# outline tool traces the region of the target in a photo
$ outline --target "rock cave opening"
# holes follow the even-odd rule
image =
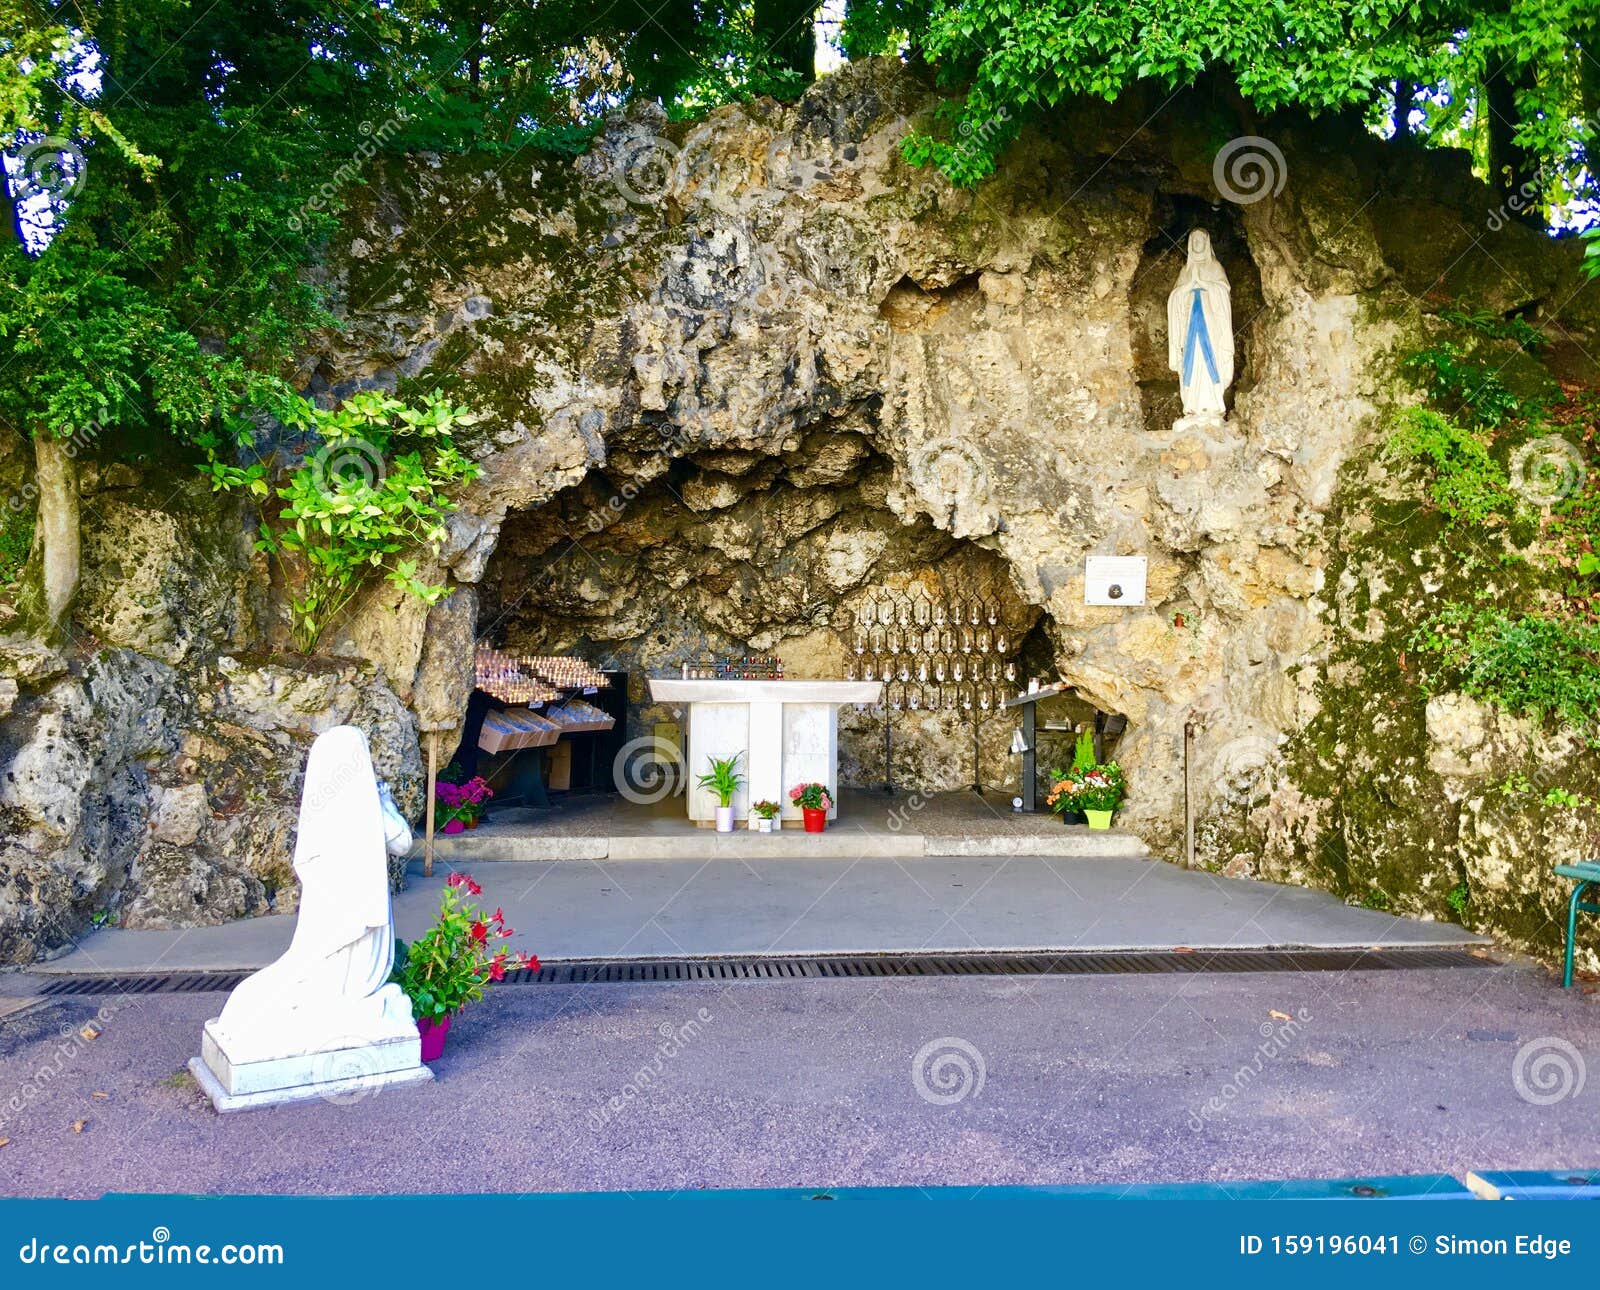
[[[891,504],[899,485],[891,462],[858,430],[814,429],[775,452],[722,450],[633,459],[622,454],[542,506],[508,515],[479,591],[478,639],[518,654],[575,654],[606,670],[628,673],[627,738],[635,739],[678,717],[672,706],[651,703],[647,678],[679,675],[685,663],[751,654],[781,659],[786,677],[889,679],[885,707],[845,708],[839,722],[839,785],[866,788],[885,781],[884,720],[893,723],[891,778],[897,787],[925,792],[967,788],[976,776],[987,790],[1015,791],[1021,763],[1010,747],[1016,721],[1007,719],[997,701],[1033,676],[1054,677],[1056,651],[1047,614],[1020,597],[1004,557],[978,540],[953,537],[919,514],[907,521]],[[968,616],[981,604],[989,648],[964,653],[959,628],[943,657],[931,611],[959,603]],[[1093,720],[1093,708],[1073,706],[1073,720]],[[898,662],[885,658],[890,644],[901,646]],[[885,605],[900,604],[903,623]]]

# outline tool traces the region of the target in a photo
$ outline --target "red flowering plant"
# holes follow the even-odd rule
[[[436,923],[413,942],[396,941],[395,967],[390,979],[401,987],[410,1000],[417,1020],[439,1021],[482,999],[488,985],[502,981],[508,969],[539,969],[537,956],[511,952],[502,942],[514,935],[498,906],[491,915],[465,899],[481,895],[482,887],[467,874],[453,873],[447,878]]]

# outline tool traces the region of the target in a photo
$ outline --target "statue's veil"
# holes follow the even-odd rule
[[[302,890],[296,939],[328,956],[362,938],[373,927],[388,927],[390,898],[383,815],[366,736],[358,727],[340,726],[317,737],[307,763],[293,862]],[[392,962],[393,944],[385,935],[375,949],[387,961],[363,966],[380,980],[386,978]]]

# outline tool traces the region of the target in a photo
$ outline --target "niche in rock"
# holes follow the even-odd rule
[[[479,636],[509,649],[534,653],[570,652],[629,675],[629,738],[673,717],[671,709],[649,703],[647,677],[679,674],[684,662],[748,654],[780,656],[790,677],[842,677],[865,666],[853,647],[856,616],[885,591],[915,592],[933,601],[980,597],[995,605],[1014,643],[1037,639],[1042,612],[1020,600],[1004,558],[972,541],[955,538],[922,519],[906,524],[887,505],[894,470],[862,434],[819,429],[784,456],[726,449],[673,460],[664,472],[642,482],[600,469],[543,507],[509,516],[480,590]],[[966,786],[972,773],[972,726],[967,712],[906,707],[894,713],[894,780],[903,786],[933,790]],[[881,709],[841,713],[840,783],[866,786],[883,780]],[[990,712],[980,724],[979,758],[984,785],[1000,788],[1015,782],[1018,760],[1007,752],[1012,724]]]
[[[1165,435],[1181,413],[1178,379],[1168,366],[1167,299],[1186,260],[1186,240],[1191,229],[1202,228],[1210,234],[1213,248],[1229,279],[1235,344],[1235,380],[1227,398],[1229,408],[1255,381],[1253,332],[1265,306],[1259,271],[1250,253],[1236,206],[1216,207],[1183,193],[1159,196],[1153,217],[1154,234],[1146,241],[1129,293],[1135,379],[1140,390],[1142,414],[1147,431]]]

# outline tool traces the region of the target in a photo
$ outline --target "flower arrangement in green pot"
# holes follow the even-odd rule
[[[396,938],[395,961],[390,980],[399,985],[410,1000],[422,1042],[422,1060],[429,1061],[439,1058],[453,1017],[468,1005],[481,1000],[488,985],[502,981],[508,969],[539,969],[539,960],[532,954],[513,954],[500,942],[514,935],[499,907],[490,915],[462,898],[480,896],[483,888],[467,874],[453,873],[447,878],[435,924],[409,944]]]
[[[1084,824],[1086,820],[1072,788],[1085,773],[1096,765],[1093,731],[1086,725],[1079,728],[1071,764],[1067,769],[1057,769],[1052,772],[1052,788],[1046,799],[1048,807],[1061,815],[1065,824]]]
[[[1083,811],[1091,830],[1105,830],[1110,829],[1114,812],[1120,807],[1126,796],[1125,778],[1118,764],[1113,761],[1093,766],[1076,777],[1073,795],[1079,809]]]
[[[716,830],[720,833],[732,832],[734,827],[732,800],[744,780],[738,769],[738,763],[745,753],[741,751],[728,759],[708,758],[710,770],[698,777],[698,785],[714,794],[718,800],[716,811]]]
[[[781,827],[781,823],[777,818],[781,809],[778,803],[763,799],[753,804],[751,809],[757,820],[759,832],[770,833],[776,828]]]

